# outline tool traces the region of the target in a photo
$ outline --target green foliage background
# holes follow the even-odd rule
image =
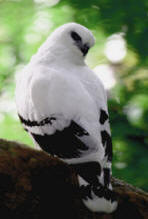
[[[88,65],[92,68],[101,64],[107,64],[111,65],[104,53],[104,49],[107,38],[112,34],[120,32],[124,32],[127,45],[127,54],[124,60],[118,66],[116,73],[119,80],[113,90],[114,96],[109,99],[109,108],[114,150],[113,171],[113,175],[141,188],[147,190],[148,180],[148,161],[147,157],[148,153],[148,71],[147,67],[148,63],[148,45],[147,41],[148,37],[148,0],[142,0],[137,1],[131,0],[87,0],[83,1],[75,0],[4,0],[0,0],[0,137],[20,141],[29,145],[33,145],[31,140],[22,128],[17,118],[15,109],[11,108],[14,103],[15,76],[37,50],[40,45],[53,30],[60,25],[65,23],[74,21],[82,24],[91,29],[96,38],[96,45],[90,52],[87,58]],[[135,111],[141,114],[134,114]]]

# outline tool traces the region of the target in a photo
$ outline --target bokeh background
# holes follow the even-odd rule
[[[28,63],[31,57],[37,50],[42,43],[55,28],[67,22],[77,22],[89,28],[93,33],[96,39],[96,44],[89,53],[86,60],[87,64],[93,69],[103,82],[108,93],[108,101],[114,150],[113,169],[113,175],[143,189],[148,191],[148,93],[148,1],[146,0],[85,0],[14,0],[0,0],[0,138],[4,138],[23,142],[31,146],[33,145],[32,141],[22,128],[18,119],[16,112],[14,96],[15,86],[15,79],[26,63]]]

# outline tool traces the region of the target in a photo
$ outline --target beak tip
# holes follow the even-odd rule
[[[89,47],[87,44],[84,44],[81,49],[82,52],[84,56],[88,53]]]

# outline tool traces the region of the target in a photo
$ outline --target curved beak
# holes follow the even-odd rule
[[[80,49],[83,54],[84,57],[88,52],[89,48],[90,48],[87,43],[85,44],[84,44],[80,41],[76,43],[76,46]]]
[[[80,48],[84,56],[88,53],[89,47],[87,44],[85,44],[80,47],[82,48]]]

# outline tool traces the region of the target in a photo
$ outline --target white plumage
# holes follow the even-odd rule
[[[24,127],[32,137],[36,145],[54,156],[57,156],[75,168],[79,176],[80,190],[82,187],[82,198],[85,204],[90,210],[100,212],[111,212],[116,209],[117,204],[110,182],[112,149],[108,117],[107,102],[106,94],[102,84],[96,75],[89,69],[84,60],[89,48],[94,45],[94,38],[91,32],[85,27],[75,23],[68,23],[56,29],[40,48],[37,53],[32,58],[30,62],[21,73],[17,82],[16,91],[16,103],[19,117]]]

